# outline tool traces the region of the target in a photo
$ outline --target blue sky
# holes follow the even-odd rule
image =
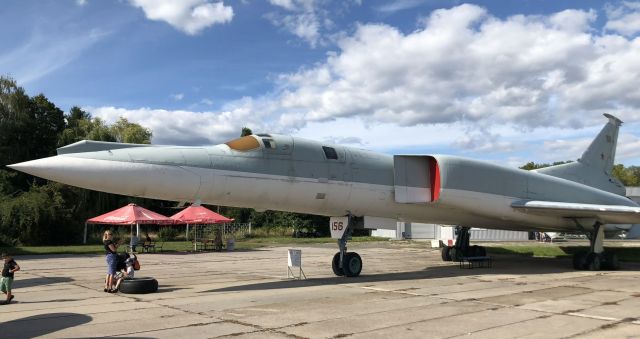
[[[43,93],[65,111],[75,104],[110,122],[122,115],[154,130],[154,143],[192,145],[220,143],[237,135],[243,125],[256,131],[285,133],[393,153],[450,153],[491,160],[513,166],[532,161],[545,162],[577,158],[606,120],[600,115],[608,111],[624,120],[617,161],[640,166],[640,1],[550,1],[536,0],[467,2],[439,0],[359,1],[299,0],[230,1],[192,0],[146,0],[24,1],[4,0],[0,12],[0,74],[11,75],[31,94]]]

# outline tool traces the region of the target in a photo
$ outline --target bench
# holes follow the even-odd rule
[[[490,268],[492,267],[492,258],[489,256],[475,256],[473,257],[462,257],[459,262],[460,266],[460,268],[465,268],[465,267],[469,269],[476,268],[481,268],[485,267]]]
[[[142,246],[142,252],[150,253],[152,249],[155,253],[156,247],[156,243],[152,241],[145,241]]]

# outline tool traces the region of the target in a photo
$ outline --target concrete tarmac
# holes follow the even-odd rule
[[[51,337],[208,338],[217,337],[252,338],[446,338],[471,336],[485,338],[539,337],[640,338],[640,265],[623,263],[623,270],[598,272],[574,271],[569,259],[531,258],[507,255],[494,257],[494,268],[460,269],[457,263],[442,263],[439,251],[423,245],[364,243],[350,246],[350,251],[357,251],[365,261],[362,275],[357,278],[334,277],[329,263],[337,248],[326,245],[300,247],[306,280],[287,280],[287,247],[275,247],[249,251],[172,254],[143,254],[139,256],[142,268],[137,275],[155,277],[161,285],[158,293],[144,295],[110,294],[102,292],[105,268],[104,257],[82,255],[20,256],[16,259],[23,269],[15,274],[14,291],[16,298],[12,304],[0,306],[0,338]]]

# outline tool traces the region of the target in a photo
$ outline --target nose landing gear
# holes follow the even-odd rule
[[[331,232],[332,238],[336,239],[340,250],[334,256],[332,262],[332,270],[336,276],[356,277],[360,275],[363,266],[361,257],[356,252],[347,252],[347,241],[351,239],[351,235],[353,230],[353,219],[350,215],[346,217],[331,217],[330,222]]]

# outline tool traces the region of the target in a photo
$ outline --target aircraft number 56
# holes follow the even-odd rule
[[[336,230],[339,231],[343,230],[343,222],[338,222],[336,221],[332,223],[332,230]]]

